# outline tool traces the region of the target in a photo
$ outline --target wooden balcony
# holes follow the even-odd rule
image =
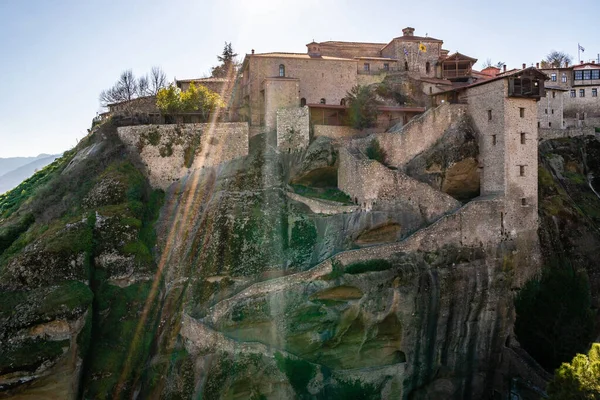
[[[447,69],[443,70],[442,75],[443,79],[448,79],[465,78],[470,76],[472,71],[469,67],[468,69]]]

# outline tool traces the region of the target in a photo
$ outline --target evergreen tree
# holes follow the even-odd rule
[[[224,78],[229,76],[231,77],[235,71],[236,65],[236,58],[238,54],[234,52],[231,43],[225,42],[225,45],[222,54],[217,56],[218,59],[221,64],[217,66],[212,68],[212,77]]]
[[[549,399],[556,400],[600,399],[600,343],[594,343],[587,356],[583,354],[577,354],[573,359],[571,363],[563,363],[560,368],[555,371],[554,379],[550,384],[548,388]]]

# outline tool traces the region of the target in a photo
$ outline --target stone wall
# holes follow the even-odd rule
[[[537,101],[532,98],[516,98],[510,97],[505,99],[505,167],[506,179],[505,206],[506,228],[508,233],[513,236],[522,231],[537,231],[538,203],[538,139],[537,116]]]
[[[146,172],[151,185],[156,188],[166,189],[174,182],[196,170],[248,155],[248,123],[218,123],[214,124],[149,125],[118,127],[118,135],[131,151],[138,153],[145,166]]]
[[[585,136],[589,135],[594,136],[600,136],[600,135],[596,133],[594,127],[583,127],[579,128],[555,129],[542,128],[538,129],[538,135],[540,140],[545,140],[561,138],[572,137]]]
[[[504,164],[505,150],[504,141],[505,123],[504,112],[507,89],[506,80],[499,80],[485,84],[467,89],[468,105],[469,113],[479,132],[480,163],[483,167],[481,178],[481,196],[495,193],[503,193],[505,189],[505,169]]]
[[[314,137],[318,137],[322,136],[327,137],[334,139],[338,139],[353,138],[360,136],[360,131],[348,126],[319,125],[313,125]]]
[[[269,131],[276,129],[277,123],[277,114],[279,109],[286,108],[299,107],[300,101],[298,96],[299,90],[299,83],[298,79],[286,78],[268,78],[263,81],[264,105],[264,122],[265,128]]]
[[[299,108],[297,107],[277,110],[277,148],[284,150],[301,150],[308,147],[310,138],[309,121],[309,108],[307,106]]]
[[[369,159],[357,149],[353,147],[344,147],[339,150],[340,163],[338,171],[338,187],[365,209],[380,208],[385,209],[399,207],[418,210],[427,223],[431,223],[443,215],[460,207],[460,203],[450,196],[434,189],[428,185],[412,178],[400,171],[390,169],[375,160]]]
[[[426,150],[436,143],[453,123],[457,123],[466,112],[466,105],[452,104],[445,103],[435,108],[430,109],[422,115],[414,118],[408,123],[395,132],[393,127],[389,133],[381,133],[370,136],[368,140],[363,143],[367,144],[372,139],[377,139],[380,145],[385,151],[387,155],[386,162],[390,165],[399,168],[401,168],[413,158],[417,155]]]
[[[435,251],[447,245],[488,248],[499,244],[503,238],[501,222],[501,215],[503,211],[503,202],[501,197],[490,196],[472,201],[456,211],[442,217],[429,226],[418,231],[402,242],[357,250],[345,252],[333,257],[335,260],[345,265],[369,259],[388,259],[398,252],[425,251]]]
[[[561,129],[565,126],[563,117],[564,109],[564,99],[567,92],[563,91],[548,89],[546,92],[546,97],[539,100],[537,108],[538,124],[539,128],[548,128]]]

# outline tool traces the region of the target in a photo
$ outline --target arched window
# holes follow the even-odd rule
[[[404,65],[405,67],[405,71],[408,71],[409,69],[408,62],[405,61]]]
[[[280,64],[279,67],[279,76],[281,77],[285,77],[285,66],[282,64]]]
[[[430,63],[428,62],[427,61],[425,66],[426,70],[426,73],[430,73]]]
[[[302,107],[306,106],[306,100],[305,98],[301,98],[300,105]]]
[[[342,98],[344,99],[341,99],[340,104],[341,106],[345,106],[346,104],[346,99]]]
[[[325,98],[321,98],[320,103],[321,104],[326,104],[326,99]]]

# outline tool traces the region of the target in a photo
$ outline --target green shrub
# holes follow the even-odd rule
[[[366,150],[366,154],[369,159],[375,160],[385,165],[387,156],[385,152],[376,139],[373,139],[370,143]]]
[[[375,259],[361,262],[353,263],[345,267],[345,272],[349,274],[359,274],[367,272],[388,270],[393,267],[392,263],[387,260],[383,259]]]
[[[28,214],[20,220],[15,224],[0,229],[0,256],[8,248],[9,248],[16,239],[23,233],[28,230],[35,220],[35,218],[32,214]]]
[[[591,399],[600,399],[600,343],[594,343],[587,356],[583,354],[577,354],[570,363],[564,363],[555,371],[554,380],[548,385],[548,395],[550,400],[568,400]]]
[[[309,394],[307,387],[309,383],[316,375],[316,367],[312,364],[306,361],[299,359],[294,359],[286,357],[277,351],[275,355],[277,366],[287,377],[293,389],[300,398],[306,398]]]
[[[541,278],[529,281],[521,290],[515,300],[515,306],[517,317],[515,323],[515,333],[520,343],[544,368],[551,371],[570,359],[576,354],[585,351],[593,335],[595,320],[595,314],[591,308],[591,299],[589,283],[585,272],[574,271],[569,264],[546,267]]]

